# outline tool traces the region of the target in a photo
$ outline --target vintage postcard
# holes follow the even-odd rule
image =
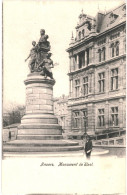
[[[126,174],[126,67],[126,2],[122,0],[80,0],[63,0],[59,1],[55,0],[4,0],[2,4],[3,8],[2,28],[3,34],[3,64],[2,68],[3,74],[3,92],[2,97],[3,101],[2,134],[2,195],[37,195],[48,194],[60,195],[114,194],[126,194],[126,186],[125,182]]]

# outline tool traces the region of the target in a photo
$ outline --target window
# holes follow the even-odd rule
[[[110,24],[114,22],[118,16],[119,15],[117,15],[112,12],[111,12],[109,17],[110,19]]]
[[[116,42],[116,56],[119,56],[119,42]]]
[[[99,78],[98,82],[99,84],[99,92],[104,92],[105,88],[105,73],[103,72],[98,74]]]
[[[75,80],[75,97],[79,97],[79,93],[80,85],[80,80],[78,79],[79,80]]]
[[[82,37],[84,37],[84,28],[82,31]]]
[[[74,64],[76,70],[77,60],[77,55],[74,55]]]
[[[79,32],[79,39],[81,39],[81,32]]]
[[[87,95],[88,93],[88,77],[89,76],[83,78],[83,95]]]
[[[99,48],[98,52],[99,56],[99,62],[101,62],[101,50]]]
[[[112,69],[111,72],[111,90],[115,90],[118,89],[118,68],[114,69]]]
[[[119,42],[118,41],[114,44],[113,42],[111,45],[111,57],[118,56],[119,56]]]
[[[115,43],[111,44],[111,57],[114,57],[114,44]]]
[[[118,126],[118,107],[111,107],[111,125],[114,126]]]
[[[83,110],[83,127],[86,127],[84,128],[88,127],[88,114],[87,110]],[[85,128],[85,130],[86,130],[86,129]]]
[[[98,126],[101,127],[105,125],[105,120],[104,113],[104,109],[98,109]]]
[[[86,63],[88,66],[89,62],[89,49],[87,49],[86,52],[87,57],[87,61]]]
[[[82,66],[86,65],[85,64],[85,52],[80,52],[79,55],[79,69],[83,67]]]
[[[74,112],[74,128],[79,128],[80,124],[80,115],[79,111],[75,111],[77,112]]]
[[[102,60],[105,61],[105,53],[106,51],[105,46],[102,50]]]

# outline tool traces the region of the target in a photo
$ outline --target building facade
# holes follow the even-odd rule
[[[126,110],[125,106],[126,88],[126,5],[124,4],[107,13],[97,13],[96,17],[92,17],[87,15],[82,12],[79,17],[79,22],[76,27],[76,38],[72,37],[71,42],[67,51],[69,53],[70,63],[69,78],[70,84],[70,88],[68,104],[68,119],[69,129],[74,132],[85,132],[90,134],[101,133],[105,131],[108,131],[120,129],[124,129],[126,122]]]
[[[54,113],[58,119],[58,122],[61,127],[62,125],[63,132],[66,132],[68,129],[68,96],[63,95],[63,96],[58,98],[54,98],[53,103],[54,101]]]

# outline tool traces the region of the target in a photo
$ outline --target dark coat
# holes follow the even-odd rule
[[[92,141],[90,139],[87,143],[86,141],[85,148],[85,152],[90,151],[88,150],[92,150]]]

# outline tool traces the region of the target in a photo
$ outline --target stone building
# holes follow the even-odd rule
[[[54,98],[53,101],[54,113],[58,119],[59,125],[62,126],[63,131],[66,132],[68,129],[68,96],[63,95],[63,96],[58,98]]]
[[[68,103],[69,125],[69,129],[74,132],[86,132],[89,134],[101,133],[107,131],[117,130],[121,130],[125,128],[126,121],[125,116],[126,110],[125,106],[126,88],[126,22],[126,6],[127,5],[123,4],[115,9],[106,13],[102,13],[99,11],[96,16],[97,17],[92,17],[83,13],[83,10],[79,17],[79,22],[76,27],[76,36],[75,38],[72,36],[71,42],[67,51],[69,53],[70,63],[69,77],[70,85],[70,91]]]

